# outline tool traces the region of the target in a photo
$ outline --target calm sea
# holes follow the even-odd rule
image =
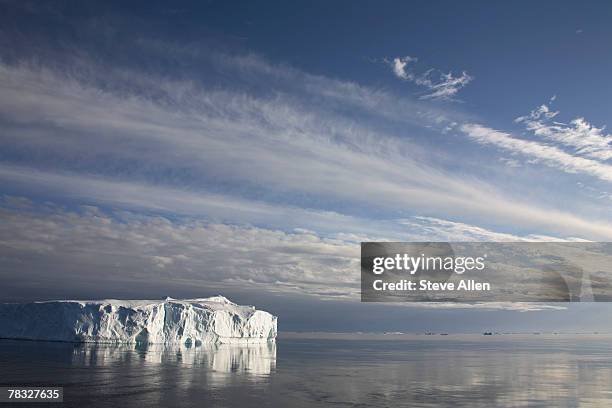
[[[494,407],[498,406],[527,407],[595,407],[612,406],[612,340],[607,336],[456,336],[450,335],[379,338],[280,338],[276,345],[178,348],[158,347],[143,348],[0,340],[0,385],[64,386],[64,407],[309,407],[314,406],[357,407]],[[38,407],[57,405],[39,402]]]

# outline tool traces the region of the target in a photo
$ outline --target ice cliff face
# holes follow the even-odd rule
[[[260,343],[275,340],[277,332],[277,317],[249,306],[240,306],[221,296],[208,298],[181,300],[169,298],[162,300],[118,300],[78,301],[74,300],[39,302],[23,304],[0,304],[0,338],[85,342],[114,343],[178,344],[195,345],[202,343]]]

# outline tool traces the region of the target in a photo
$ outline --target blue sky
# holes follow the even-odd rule
[[[566,240],[610,240],[612,236],[612,137],[608,132],[612,59],[609,49],[611,7],[606,3],[516,2],[510,4],[423,2],[373,4],[348,2],[260,3],[212,2],[103,4],[3,2],[0,22],[0,172],[3,222],[0,226],[0,275],[5,282],[0,297],[5,300],[62,297],[103,297],[202,296],[219,292],[272,309],[297,330],[386,328],[398,330],[434,326],[459,330],[475,320],[526,328],[539,324],[599,327],[598,319],[571,319],[591,307],[609,315],[607,305],[581,305],[567,309],[497,304],[485,310],[358,305],[360,240],[475,240],[479,241]],[[329,323],[319,328],[302,309],[311,308],[329,313]],[[397,321],[408,313],[419,318]]]

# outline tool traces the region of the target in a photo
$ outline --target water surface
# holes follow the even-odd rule
[[[143,406],[202,407],[265,407],[358,406],[461,407],[522,406],[589,407],[612,406],[612,340],[604,336],[458,336],[451,335],[355,339],[282,338],[275,344],[248,346],[195,347],[189,348],[159,347],[137,348],[125,346],[81,345],[58,343],[0,340],[0,385],[51,385],[64,387],[64,407],[139,407]]]

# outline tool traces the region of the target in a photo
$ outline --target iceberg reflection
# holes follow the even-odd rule
[[[125,369],[140,370],[144,373],[150,373],[161,370],[166,370],[171,367],[190,370],[181,370],[184,374],[191,373],[195,378],[185,379],[187,383],[196,380],[201,381],[203,374],[210,385],[221,386],[235,380],[253,380],[264,379],[271,375],[276,369],[276,344],[272,342],[258,344],[228,344],[195,346],[173,345],[152,345],[142,346],[136,345],[82,344],[74,346],[72,357],[72,363],[76,366],[110,368],[121,365]]]

